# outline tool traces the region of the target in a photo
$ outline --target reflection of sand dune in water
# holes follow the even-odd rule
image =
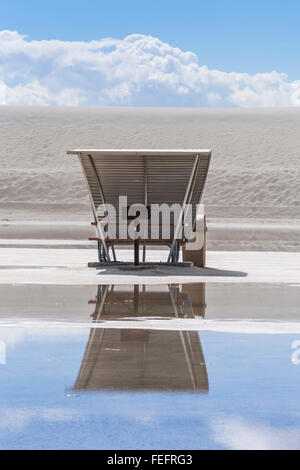
[[[92,329],[78,376],[74,386],[74,390],[90,390],[121,389],[152,391],[195,391],[208,392],[208,380],[205,363],[198,332],[180,331],[139,330],[131,329],[102,329]]]

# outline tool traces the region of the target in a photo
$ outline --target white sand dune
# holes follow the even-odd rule
[[[299,142],[300,109],[227,110],[152,108],[83,108],[13,107],[1,106],[0,111],[0,135],[1,139],[0,160],[0,220],[8,222],[15,220],[75,221],[88,220],[90,213],[85,185],[77,159],[65,155],[66,150],[73,147],[130,148],[213,148],[213,157],[204,197],[211,226],[209,248],[227,250],[278,250],[299,251],[299,226],[294,221],[300,219]],[[277,230],[269,230],[262,222],[277,223]],[[260,226],[250,228],[244,225],[250,219]],[[39,238],[39,231],[36,225],[32,230],[32,238]],[[0,238],[12,238],[6,236],[3,225],[0,229]],[[62,237],[62,229],[58,227],[57,238]],[[228,229],[228,222],[235,225]]]

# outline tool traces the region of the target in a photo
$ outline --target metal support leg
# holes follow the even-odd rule
[[[169,255],[168,262],[174,263],[178,263],[180,246],[179,243],[180,242],[176,240],[175,243],[173,243],[170,249],[170,253]]]
[[[112,248],[113,257],[114,261],[117,261],[115,250],[114,246],[112,244],[111,248]]]
[[[175,245],[175,248],[173,258],[173,262],[176,263],[178,262],[179,256],[179,242],[177,241]]]
[[[104,260],[103,261],[102,250],[102,242],[100,241],[98,241],[98,259],[101,264]]]
[[[136,316],[138,314],[139,308],[139,285],[134,285],[134,290],[133,307],[133,312]]]
[[[98,240],[98,258],[100,263],[106,262],[110,260],[109,259],[104,248],[102,241]]]
[[[134,265],[138,266],[139,264],[139,239],[135,239],[137,240],[134,240]]]

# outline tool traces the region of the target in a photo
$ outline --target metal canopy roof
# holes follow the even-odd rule
[[[206,155],[211,154],[211,149],[73,149],[66,152],[69,155],[74,155],[91,154],[95,156],[146,156],[171,156],[175,155],[179,156],[198,155]]]
[[[97,207],[101,204],[109,204],[118,205],[119,196],[127,196],[129,205],[140,203],[148,205],[166,203],[170,205],[177,203],[184,204],[188,202],[195,205],[200,202],[208,172],[211,154],[211,150],[183,149],[172,150],[168,149],[118,150],[107,150],[79,149],[68,151],[68,154],[77,154],[81,163],[90,195],[93,207],[97,212]]]

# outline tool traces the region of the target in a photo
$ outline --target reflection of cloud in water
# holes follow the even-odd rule
[[[219,445],[223,446],[228,449],[239,450],[270,450],[299,449],[300,437],[300,428],[291,428],[281,429],[274,427],[263,425],[257,422],[249,422],[239,417],[225,417],[213,421],[211,426],[215,442]]]
[[[68,341],[72,342],[75,338],[82,339],[83,335],[87,337],[88,333],[87,328],[69,328],[66,324],[62,327],[49,327],[49,323],[44,325],[41,321],[37,327],[30,328],[31,322],[26,323],[22,326],[18,326],[18,322],[16,319],[10,326],[0,327],[0,341],[2,341],[7,345],[14,346],[30,339],[36,339],[44,341],[53,341],[53,339],[58,339],[63,338],[65,342]]]
[[[31,408],[0,408],[0,431],[20,431],[30,424],[31,421],[36,420],[41,420],[50,423],[71,421],[83,419],[84,415],[80,411],[59,407],[35,407]]]

